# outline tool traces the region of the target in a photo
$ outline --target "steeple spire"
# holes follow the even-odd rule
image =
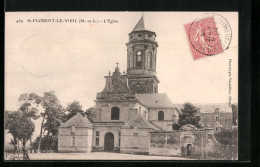
[[[144,20],[143,16],[143,12],[142,15],[142,16],[137,24],[132,31],[132,32],[136,31],[140,31],[145,30]]]

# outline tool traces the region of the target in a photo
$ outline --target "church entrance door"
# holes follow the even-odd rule
[[[110,133],[106,133],[105,138],[104,149],[106,152],[110,152],[114,151],[114,135],[113,134],[109,132]]]
[[[187,144],[187,156],[191,156],[191,151],[192,147],[191,144]]]

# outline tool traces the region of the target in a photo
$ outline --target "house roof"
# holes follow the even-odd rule
[[[72,124],[76,124],[76,127],[91,127],[92,125],[90,121],[88,120],[89,119],[83,116],[79,113],[76,114],[76,115],[71,118],[59,127],[71,127]]]
[[[228,103],[193,103],[193,105],[200,109],[200,112],[198,113],[214,113],[216,110],[216,108],[219,108],[219,112],[222,113],[230,113],[232,112],[232,108],[231,107],[230,108]],[[174,106],[180,110],[183,108],[183,104],[174,104]]]
[[[166,93],[158,93],[156,94],[137,94],[136,97],[140,100],[149,108],[175,108],[173,104],[169,98]]]

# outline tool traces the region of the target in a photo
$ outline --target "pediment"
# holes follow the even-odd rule
[[[112,75],[114,76],[109,76],[105,77],[106,79],[106,83],[105,87],[102,92],[111,93],[129,93],[131,92],[128,86],[128,79],[126,75]]]
[[[105,100],[126,100],[126,98],[124,96],[115,94],[116,95],[111,95],[106,98]]]

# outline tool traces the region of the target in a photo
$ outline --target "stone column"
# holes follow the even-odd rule
[[[156,73],[156,63],[157,59],[156,61],[157,57],[157,50],[155,50],[154,53],[154,70]]]
[[[136,68],[136,55],[134,50],[134,46],[132,47],[133,59],[133,68]]]
[[[144,51],[142,63],[142,68],[146,69],[147,67],[146,61],[147,51],[147,47],[148,46],[144,45]]]
[[[128,46],[127,51],[127,69],[131,68],[130,67],[130,59],[131,61],[130,54],[130,48]]]

